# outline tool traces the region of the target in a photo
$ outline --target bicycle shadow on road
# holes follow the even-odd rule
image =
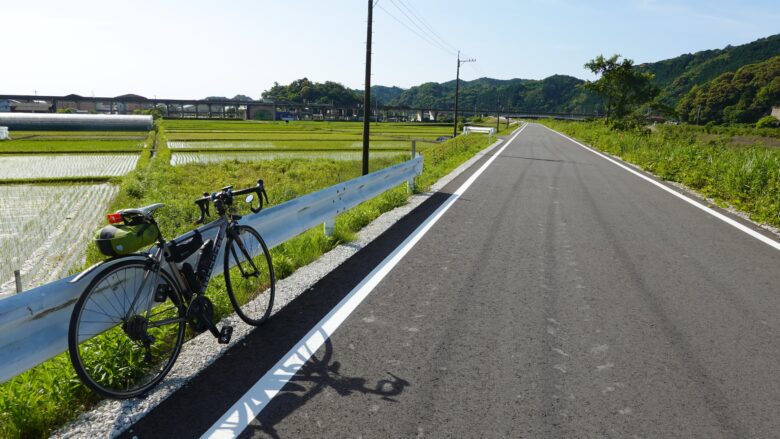
[[[308,402],[327,389],[333,389],[341,398],[355,394],[364,395],[374,395],[382,400],[393,403],[398,402],[394,397],[400,395],[411,383],[387,371],[388,378],[379,379],[373,386],[366,378],[341,375],[341,362],[333,360],[333,343],[328,339],[322,348],[309,359],[286,383],[280,392],[270,401],[257,418],[252,421],[242,435],[254,437],[265,434],[273,438],[281,437],[275,428],[286,418],[305,406]],[[278,371],[280,377],[286,377],[294,371],[295,365]],[[285,369],[289,372],[285,374]]]
[[[332,349],[325,333],[320,333],[324,344],[300,371],[279,369],[276,363],[290,351],[307,353],[294,364],[301,366],[309,352],[301,343],[305,336],[387,257],[451,197],[452,191],[445,188],[433,194],[426,200],[310,287],[303,291],[283,307],[259,329],[251,332],[164,401],[155,409],[136,421],[121,437],[129,439],[133,437],[196,437],[210,429],[235,402],[268,373],[276,367],[281,385],[271,386],[254,400],[249,401],[225,420],[220,427],[230,430],[239,425],[246,425],[248,414],[261,412],[258,418],[248,428],[263,436],[266,427],[270,434],[284,420],[326,389],[340,395],[387,397],[391,399],[410,384],[394,375],[376,377],[377,383],[365,378],[351,377],[341,374],[342,366],[337,362],[331,363]],[[469,175],[459,177],[451,183],[454,187]],[[178,422],[179,416],[187,416],[187,422]],[[282,389],[288,378],[292,380],[289,387]],[[275,400],[270,400],[281,389]]]

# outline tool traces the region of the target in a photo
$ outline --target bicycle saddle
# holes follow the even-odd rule
[[[165,205],[161,203],[156,203],[145,207],[130,209],[124,209],[119,211],[122,215],[133,216],[140,215],[147,219],[151,219],[155,211]]]

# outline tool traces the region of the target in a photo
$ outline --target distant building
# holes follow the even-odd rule
[[[147,102],[149,98],[134,94],[126,94],[113,98],[120,103],[116,104],[119,113],[132,113],[137,110],[144,110],[153,108],[152,104]]]
[[[46,113],[50,112],[51,104],[45,101],[41,100],[34,100],[31,102],[21,102],[13,100],[10,100],[10,106],[12,112],[18,112],[41,113]]]
[[[63,99],[55,101],[55,111],[60,110],[73,110],[77,113],[87,112],[94,112],[97,110],[95,102],[83,102],[81,96],[74,94],[66,95]]]
[[[772,108],[772,110],[771,115],[779,119],[780,119],[780,106],[776,106]],[[1,109],[0,111],[2,111]]]

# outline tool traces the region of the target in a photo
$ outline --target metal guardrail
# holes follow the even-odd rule
[[[67,350],[67,335],[72,308],[83,290],[99,270],[95,270],[74,284],[69,283],[73,276],[50,283],[0,301],[0,384],[5,381]],[[423,157],[416,157],[409,161],[392,166],[268,208],[256,214],[244,216],[240,222],[257,228],[270,248],[280,244],[320,224],[324,224],[326,231],[332,226],[335,216],[405,182],[411,182],[422,172]],[[215,229],[207,225],[200,228],[206,236]],[[212,275],[223,272],[221,265],[217,264]],[[185,239],[190,232],[173,240]]]
[[[472,126],[468,126],[468,125],[463,127],[463,132],[464,134],[468,134],[472,132],[485,133],[492,135],[496,133],[496,129],[492,127]]]

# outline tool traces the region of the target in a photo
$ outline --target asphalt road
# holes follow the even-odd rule
[[[327,342],[243,432],[244,437],[616,437],[779,437],[780,429],[780,255],[778,251],[537,124],[521,133],[388,275]],[[135,425],[126,437],[197,437],[205,431],[299,339],[469,176],[467,172],[280,312],[275,318]]]

